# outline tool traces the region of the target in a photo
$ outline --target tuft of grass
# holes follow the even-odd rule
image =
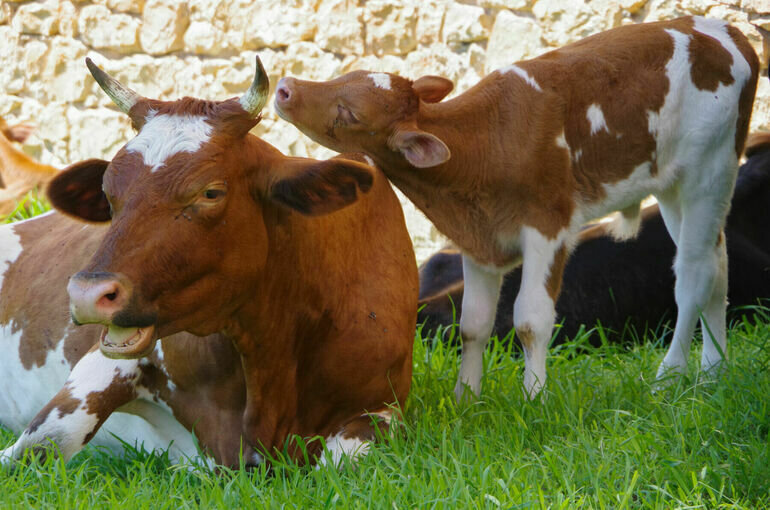
[[[121,459],[90,446],[66,465],[54,458],[0,471],[0,507],[221,508],[225,507],[304,508],[743,508],[770,507],[770,336],[769,322],[744,320],[733,324],[729,334],[729,363],[716,380],[697,372],[697,351],[691,356],[690,375],[653,394],[652,379],[663,352],[661,343],[651,342],[635,346],[603,345],[591,348],[587,334],[553,349],[548,363],[549,377],[544,393],[532,402],[525,400],[521,384],[522,362],[512,342],[494,342],[486,356],[481,399],[470,404],[456,405],[452,393],[459,362],[456,347],[445,347],[437,338],[423,339],[419,330],[415,339],[413,384],[400,429],[388,440],[374,446],[355,468],[349,466],[339,469],[298,467],[278,453],[271,470],[187,469],[170,465],[167,457],[129,448]],[[12,443],[15,435],[0,429],[0,449]]]
[[[30,191],[19,200],[14,210],[5,216],[0,216],[0,223],[10,223],[30,218],[48,211],[52,208],[50,204],[43,194],[41,196],[36,188]]]

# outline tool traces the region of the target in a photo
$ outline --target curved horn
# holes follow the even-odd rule
[[[260,114],[267,101],[269,88],[269,80],[260,59],[258,55],[256,57],[256,65],[257,67],[254,79],[249,89],[244,95],[239,98],[239,102],[244,109],[249,113],[250,117],[255,118]]]
[[[93,63],[91,59],[87,57],[86,64],[94,79],[118,107],[123,112],[128,114],[130,110],[142,97],[132,90],[126,87],[110,76],[100,68]]]

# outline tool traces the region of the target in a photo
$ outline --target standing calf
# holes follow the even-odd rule
[[[723,227],[748,127],[759,67],[757,57],[741,32],[722,21],[693,16],[669,21],[623,27],[604,32],[530,60],[495,71],[471,89],[448,102],[440,102],[454,87],[446,78],[427,76],[414,81],[386,73],[352,72],[329,82],[315,83],[285,77],[278,85],[275,99],[278,113],[318,142],[338,151],[365,151],[386,174],[463,253],[465,284],[461,330],[463,341],[462,361],[455,393],[460,399],[466,385],[477,395],[480,390],[483,351],[492,330],[503,275],[523,259],[521,288],[514,305],[514,324],[523,345],[525,360],[524,390],[533,397],[546,381],[545,363],[564,266],[582,224],[613,211],[620,211],[625,221],[618,237],[632,236],[640,222],[640,201],[650,193],[657,197],[666,226],[677,247],[675,265],[678,314],[673,342],[659,369],[658,378],[669,372],[684,372],[695,323],[700,313],[713,335],[704,345],[701,367],[706,371],[719,365],[726,348],[725,320],[727,265]]]

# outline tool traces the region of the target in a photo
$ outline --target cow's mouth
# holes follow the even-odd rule
[[[147,355],[153,350],[156,341],[155,330],[155,326],[126,328],[111,325],[104,328],[100,340],[100,349],[104,355],[110,358],[125,359],[133,359],[142,357]]]

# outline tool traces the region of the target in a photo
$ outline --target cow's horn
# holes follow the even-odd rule
[[[86,64],[94,79],[118,107],[123,112],[128,114],[130,109],[141,99],[141,96],[132,90],[126,87],[110,76],[104,71],[93,63],[91,59],[87,57]]]
[[[249,114],[253,118],[257,117],[261,112],[267,101],[269,88],[269,80],[260,59],[257,54],[256,61],[257,68],[254,79],[249,89],[244,95],[240,97],[239,101],[241,105]]]

